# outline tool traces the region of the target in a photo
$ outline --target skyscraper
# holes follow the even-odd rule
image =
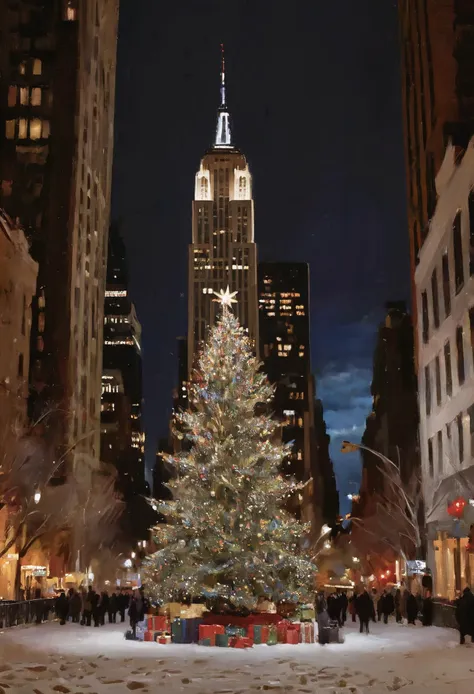
[[[259,286],[260,352],[264,365],[264,369],[270,381],[276,385],[275,398],[272,404],[276,416],[282,420],[282,442],[294,442],[292,456],[286,461],[284,471],[302,480],[310,477],[310,432],[314,422],[311,380],[309,315],[309,266],[304,263],[259,263],[258,270]]]
[[[141,327],[128,291],[128,276],[125,253],[125,247],[117,229],[112,227],[110,233],[104,313],[104,335],[101,416],[101,460],[114,464],[118,470],[120,490],[126,499],[132,494],[143,493],[144,477],[144,447],[145,439],[142,426],[142,382]]]
[[[474,39],[474,13],[472,0],[399,0],[400,36],[402,59],[402,87],[405,140],[405,154],[413,297],[415,303],[414,274],[419,258],[419,251],[426,238],[429,228],[429,220],[433,217],[437,196],[435,179],[443,160],[448,138],[452,139],[454,144],[466,147],[474,125],[474,58],[472,50]]]
[[[231,291],[237,291],[238,302],[234,309],[241,323],[246,329],[258,349],[258,331],[256,247],[254,240],[254,212],[252,194],[252,178],[244,155],[234,146],[231,133],[230,116],[226,99],[225,70],[224,55],[222,52],[221,73],[221,99],[218,111],[216,132],[213,144],[202,159],[199,170],[196,174],[192,221],[192,242],[189,248],[188,369],[191,370],[197,349],[206,336],[207,329],[214,321],[218,312],[213,293],[229,286]]]
[[[14,219],[18,218],[30,240],[33,258],[39,263],[38,290],[33,312],[30,382],[36,406],[40,411],[46,403],[56,403],[49,428],[60,451],[68,450],[77,470],[86,459],[97,462],[99,455],[103,309],[112,166],[118,0],[46,0],[41,3],[0,0],[0,203]]]

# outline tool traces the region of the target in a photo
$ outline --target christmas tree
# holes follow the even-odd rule
[[[174,500],[156,504],[168,522],[154,527],[155,542],[160,549],[147,560],[144,570],[143,581],[150,596],[158,601],[167,602],[184,595],[225,601],[237,607],[253,608],[261,595],[276,602],[284,600],[297,602],[311,596],[315,566],[303,556],[302,547],[310,529],[284,510],[284,505],[299,487],[296,483],[280,474],[281,461],[289,454],[289,447],[278,442],[277,431],[279,425],[268,412],[273,396],[273,390],[252,351],[251,342],[230,309],[235,297],[228,290],[218,295],[222,306],[221,316],[210,332],[200,357],[190,392],[190,409],[177,415],[178,434],[190,442],[191,448],[167,458],[176,470],[176,476],[169,484]]]

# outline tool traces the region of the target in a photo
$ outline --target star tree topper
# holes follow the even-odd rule
[[[228,309],[226,308],[231,308],[233,303],[238,303],[234,297],[237,295],[238,291],[230,292],[229,284],[224,292],[222,289],[218,292],[212,292],[217,298],[212,300],[219,303],[220,303],[223,310]]]

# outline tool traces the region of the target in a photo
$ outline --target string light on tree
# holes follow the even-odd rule
[[[253,608],[261,595],[277,602],[305,600],[312,596],[315,567],[305,556],[302,547],[310,528],[283,510],[287,497],[302,487],[279,473],[281,462],[288,454],[291,446],[275,442],[278,425],[262,406],[273,399],[274,390],[261,371],[260,364],[252,352],[251,342],[231,310],[237,294],[228,288],[214,293],[222,308],[220,318],[210,330],[190,387],[192,409],[178,414],[176,420],[182,437],[190,442],[191,448],[166,458],[179,474],[168,484],[174,499],[156,503],[159,511],[168,521],[153,528],[158,551],[147,559],[143,573],[143,580],[151,597],[158,601],[167,602],[187,596],[208,598],[216,604],[223,600],[238,607]]]

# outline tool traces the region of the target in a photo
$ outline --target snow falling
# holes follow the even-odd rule
[[[473,689],[474,647],[458,645],[457,631],[437,628],[407,627],[394,624],[373,626],[370,636],[361,635],[350,625],[345,631],[345,642],[339,645],[259,646],[246,650],[207,648],[194,645],[165,645],[124,641],[124,625],[110,625],[98,629],[50,623],[41,626],[19,627],[0,633],[0,694],[118,694],[136,691],[150,694],[156,692],[195,694],[242,694],[262,691],[289,692],[296,694],[382,694],[399,690],[403,694],[471,694]]]

